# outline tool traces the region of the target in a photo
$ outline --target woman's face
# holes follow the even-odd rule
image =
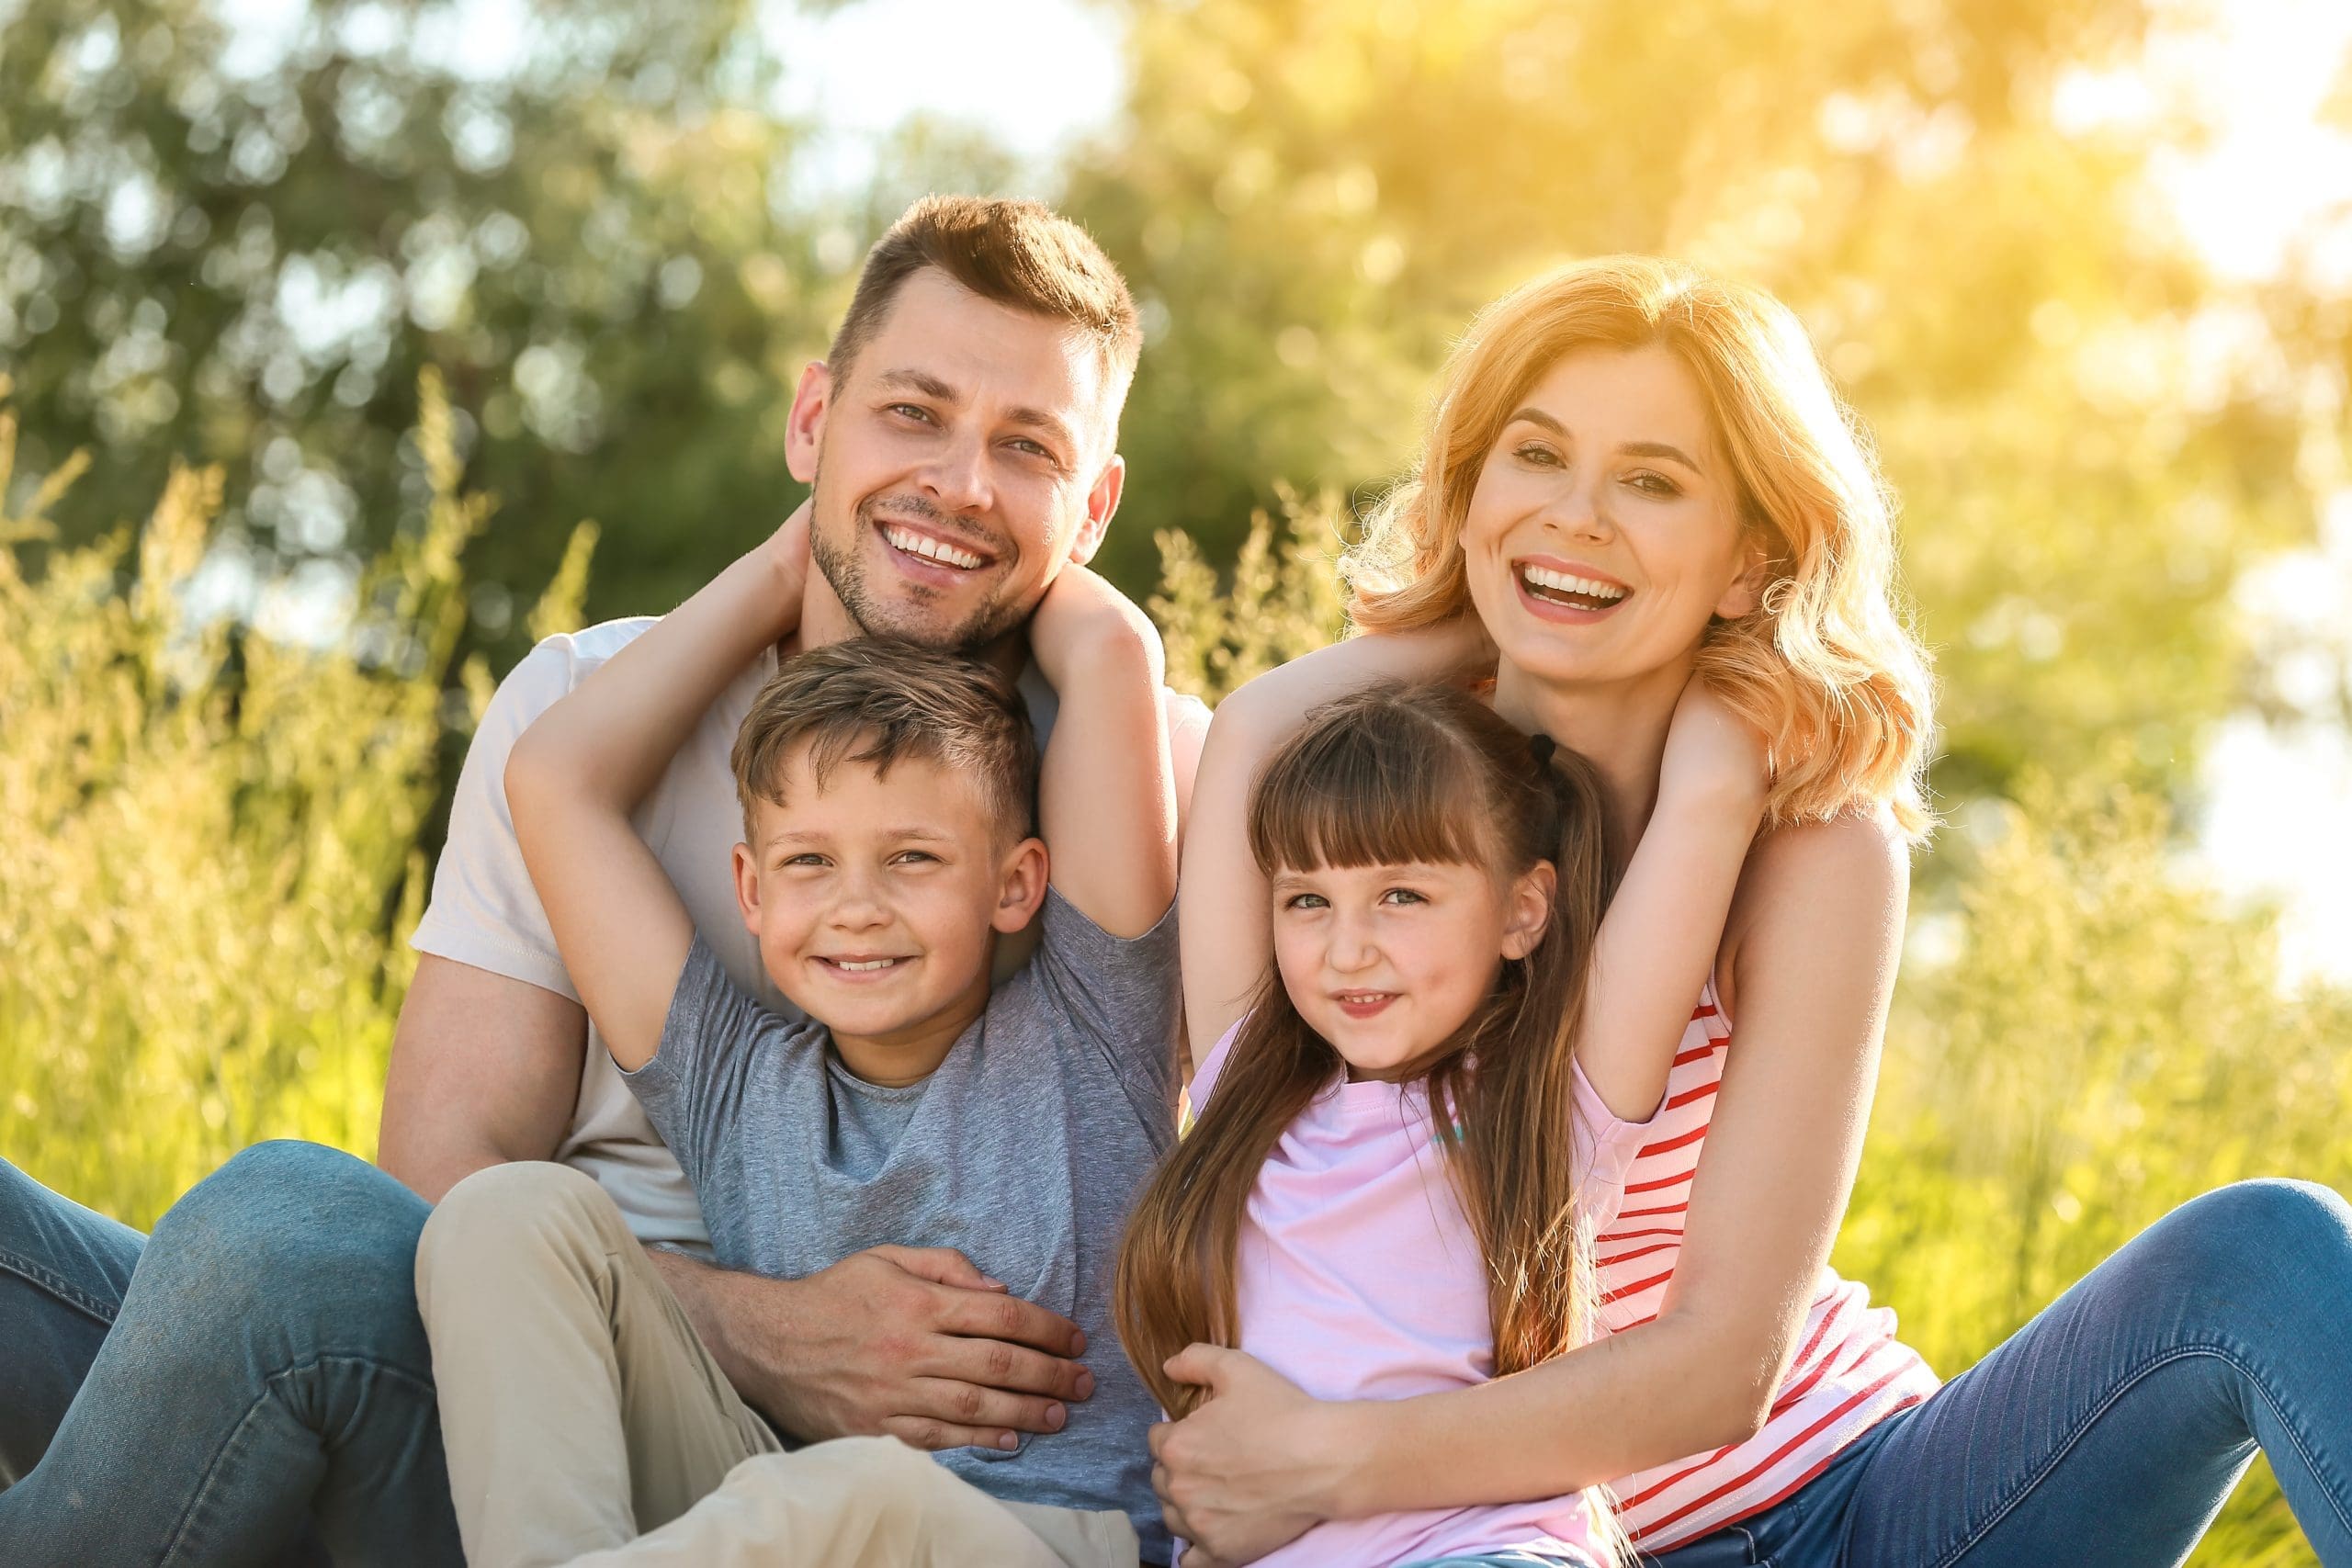
[[[1686,671],[1712,615],[1742,615],[1755,607],[1760,552],[1740,526],[1736,488],[1694,376],[1669,349],[1654,344],[1629,350],[1596,345],[1571,350],[1538,379],[1506,422],[1484,461],[1461,534],[1471,600],[1505,663],[1540,681],[1581,682],[1626,682],[1666,670]]]

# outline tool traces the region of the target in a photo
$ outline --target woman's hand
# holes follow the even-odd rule
[[[1190,1542],[1182,1568],[1226,1568],[1248,1562],[1288,1542],[1334,1513],[1333,1503],[1354,1450],[1346,1415],[1351,1406],[1315,1399],[1252,1357],[1237,1350],[1195,1343],[1165,1362],[1170,1377],[1207,1389],[1209,1397],[1185,1419],[1152,1428],[1153,1482],[1171,1531]]]
[[[1702,679],[1692,678],[1682,690],[1671,719],[1660,771],[1660,798],[1698,799],[1721,807],[1760,814],[1770,792],[1770,768],[1767,738]]]

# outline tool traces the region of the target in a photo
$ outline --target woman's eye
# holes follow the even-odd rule
[[[1561,463],[1558,454],[1547,446],[1532,443],[1520,447],[1515,454],[1521,460],[1540,467],[1560,467]]]
[[[1627,482],[1645,494],[1663,498],[1681,494],[1680,487],[1672,480],[1662,475],[1652,472],[1645,472],[1631,476]]]

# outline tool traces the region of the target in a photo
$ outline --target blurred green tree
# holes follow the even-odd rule
[[[2297,460],[2316,423],[2293,372],[2324,348],[2324,333],[2213,285],[2149,199],[2144,178],[2174,128],[2099,116],[2098,86],[2141,58],[2154,9],[2128,0],[1949,6],[1724,6],[1707,0],[1562,8],[1531,0],[1478,0],[1431,12],[1398,0],[1202,0],[1131,6],[1129,117],[1074,163],[1065,201],[1131,269],[1152,331],[1125,429],[1133,516],[1105,554],[1122,581],[1148,576],[1151,530],[1181,526],[1221,562],[1277,479],[1365,498],[1407,459],[1415,413],[1450,335],[1484,299],[1560,259],[1627,249],[1682,254],[1772,288],[1805,316],[1847,395],[1875,429],[1907,517],[1907,572],[1947,686],[1939,786],[1950,797],[2002,792],[2029,757],[2064,773],[2119,755],[2140,782],[2181,788],[2215,717],[2244,699],[2248,670],[2228,593],[2244,564],[2312,527],[2312,473]]]

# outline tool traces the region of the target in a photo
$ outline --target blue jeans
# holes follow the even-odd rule
[[[2183,1205],[2118,1252],[1984,1359],[1918,1406],[1883,1422],[1782,1505],[1647,1562],[1678,1568],[2146,1568],[2185,1560],[2258,1448],[2268,1459],[2299,1524],[2326,1568],[2352,1568],[2352,1206],[2335,1191],[2307,1183],[2267,1180],[2233,1184]]]
[[[414,1303],[413,1257],[428,1206],[389,1177],[344,1153],[310,1145],[275,1142],[245,1150],[179,1201],[148,1238],[60,1197],[0,1161],[0,1562],[20,1568],[334,1562],[346,1567],[462,1564],[440,1441],[427,1343]]]

